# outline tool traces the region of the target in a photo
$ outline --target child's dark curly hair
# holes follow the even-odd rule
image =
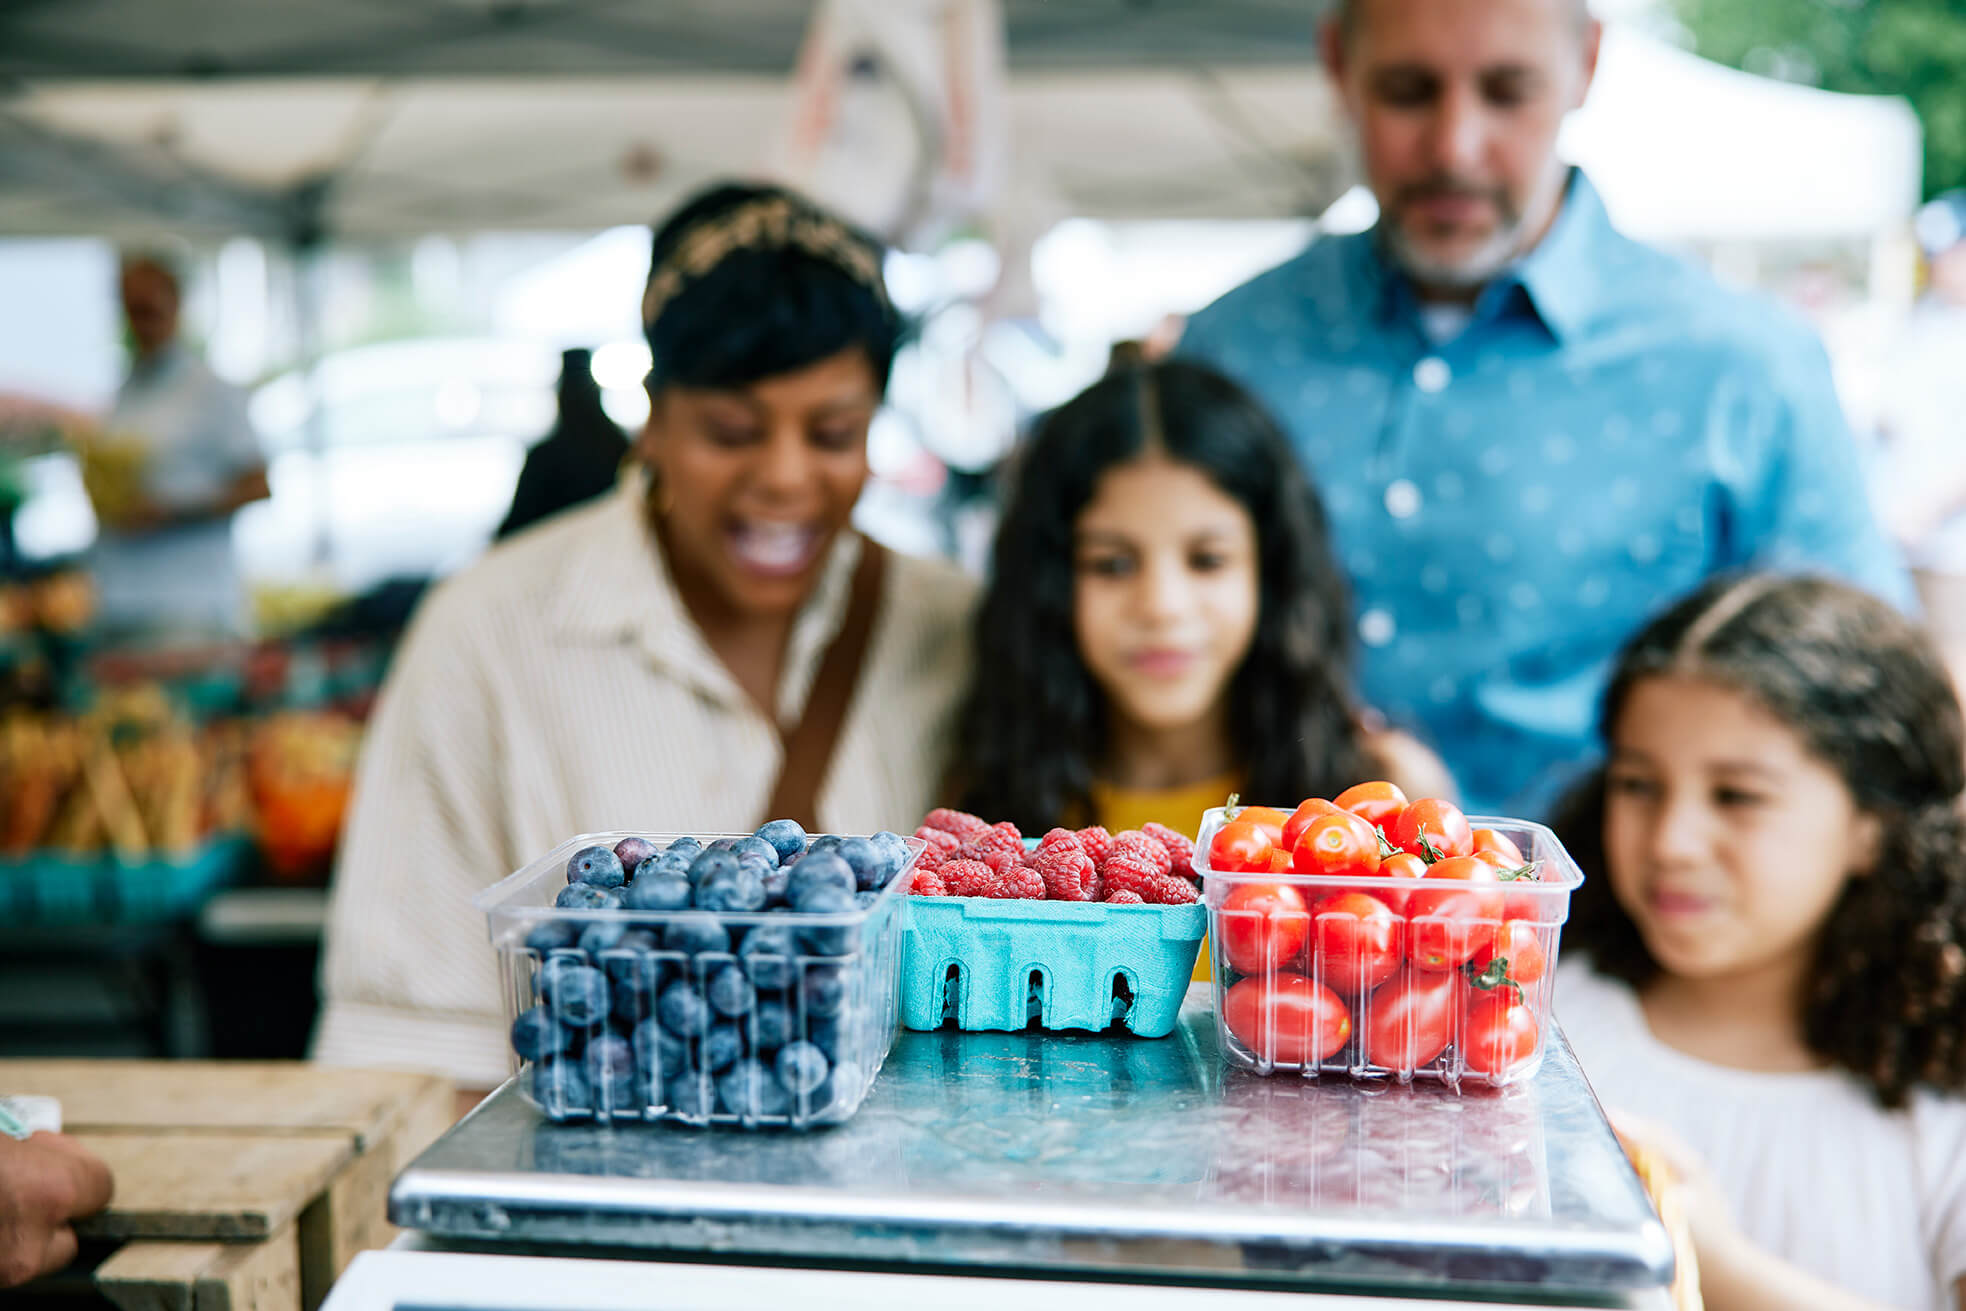
[[[1803,1038],[1812,1050],[1870,1083],[1883,1106],[1902,1107],[1913,1087],[1966,1090],[1966,826],[1961,807],[1966,784],[1966,745],[1960,703],[1937,652],[1923,634],[1888,605],[1851,587],[1825,579],[1758,574],[1714,579],[1650,623],[1625,647],[1602,704],[1601,734],[1609,742],[1633,689],[1646,679],[1665,676],[1698,678],[1744,693],[1794,731],[1817,758],[1836,771],[1860,810],[1880,821],[1883,841],[1870,876],[1849,880],[1822,933],[1802,1019]],[[1572,791],[1553,825],[1590,877],[1574,898],[1565,944],[1589,952],[1596,970],[1640,988],[1660,970],[1602,874],[1605,778],[1601,768]]]

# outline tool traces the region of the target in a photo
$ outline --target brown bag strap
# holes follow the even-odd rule
[[[879,544],[866,540],[852,580],[842,626],[824,654],[806,699],[804,711],[797,725],[782,734],[783,758],[764,819],[792,818],[810,831],[817,827],[817,801],[862,670],[877,616],[887,553]]]

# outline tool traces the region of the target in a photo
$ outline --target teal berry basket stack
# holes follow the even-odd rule
[[[1174,1029],[1208,923],[1204,904],[1146,905],[962,897],[909,897],[903,969],[902,1023],[911,1030],[933,1030],[950,1021],[967,1031],[1023,1030],[1034,1023],[1046,1030],[1105,1030],[1117,1024],[1142,1039],[1164,1037]]]

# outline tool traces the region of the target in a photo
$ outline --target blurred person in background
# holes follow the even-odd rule
[[[1927,617],[1956,680],[1966,686],[1966,189],[1935,198],[1918,213],[1915,230],[1928,267],[1928,288],[1888,359],[1880,401],[1883,459],[1876,488],[1879,513],[1906,551]]]
[[[119,288],[133,353],[130,372],[105,420],[104,453],[121,450],[128,456],[129,484],[113,505],[93,486],[101,527],[91,563],[100,592],[102,621],[111,628],[176,627],[235,631],[245,618],[231,541],[231,516],[240,506],[268,496],[264,456],[247,416],[245,393],[218,378],[180,339],[181,278],[164,256],[146,253],[126,256],[120,266]]]
[[[573,835],[610,830],[692,833],[750,831],[768,818],[791,817],[816,832],[867,833],[910,824],[934,804],[969,667],[967,626],[974,585],[949,565],[890,554],[851,529],[851,515],[868,478],[867,430],[882,400],[902,326],[884,287],[880,246],[794,194],[772,186],[722,185],[695,196],[656,231],[642,309],[652,359],[649,420],[635,443],[635,466],[610,494],[505,542],[429,594],[396,655],[364,747],[332,894],[322,970],[323,1010],[312,1048],[317,1061],[434,1069],[472,1091],[503,1082],[510,1054],[494,956],[471,896]]]
[[[628,452],[628,439],[603,409],[600,389],[591,371],[592,353],[586,349],[564,350],[558,389],[558,415],[553,429],[527,453],[510,508],[496,535],[500,540],[574,505],[590,500],[613,488]]]
[[[1834,571],[1909,606],[1911,585],[1861,496],[1859,466],[1821,345],[1803,324],[1769,304],[1723,288],[1701,270],[1619,235],[1589,179],[1555,155],[1558,128],[1591,86],[1602,32],[1582,0],[1343,0],[1321,34],[1324,63],[1354,126],[1364,176],[1381,214],[1370,232],[1327,237],[1193,317],[1178,348],[1246,382],[1281,420],[1326,500],[1341,560],[1353,578],[1363,697],[1441,752],[1476,813],[1543,814],[1590,753],[1591,712],[1616,648],[1655,608],[1717,570],[1749,565]]]

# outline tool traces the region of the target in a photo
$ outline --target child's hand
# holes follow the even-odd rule
[[[1676,1197],[1703,1257],[1708,1246],[1736,1239],[1740,1235],[1732,1210],[1703,1158],[1665,1125],[1621,1111],[1606,1111],[1613,1128],[1630,1156],[1644,1151],[1663,1163],[1672,1176]]]

